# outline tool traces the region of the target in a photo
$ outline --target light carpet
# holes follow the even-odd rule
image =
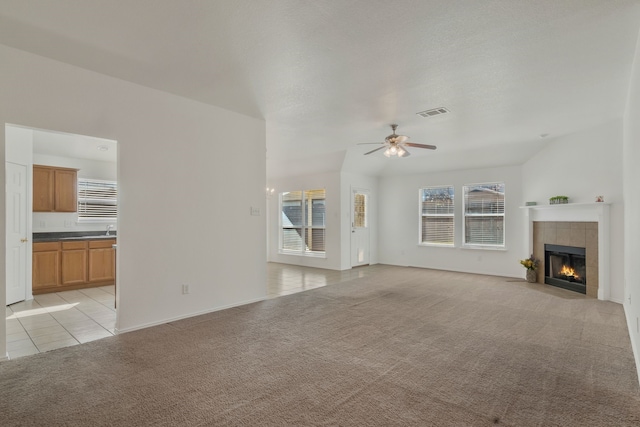
[[[640,426],[640,397],[637,376],[622,306],[551,287],[506,278],[411,268],[389,267],[372,276],[258,303],[208,314],[90,343],[0,363],[0,423],[4,426],[102,426],[475,426]]]

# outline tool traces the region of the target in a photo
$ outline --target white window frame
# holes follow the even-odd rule
[[[475,183],[463,185],[462,190],[462,247],[472,249],[506,250],[506,184],[503,182],[489,182],[487,183]],[[468,188],[492,186],[494,185],[502,185],[503,189],[503,200],[502,213],[489,213],[471,214],[467,213],[467,200]],[[502,244],[478,243],[471,243],[467,242],[466,223],[468,218],[474,217],[478,218],[485,217],[491,217],[502,218]]]
[[[303,256],[311,257],[326,258],[327,231],[326,224],[326,189],[318,188],[320,189],[302,190],[294,190],[281,193],[279,195],[278,215],[279,219],[279,253],[281,254]],[[301,226],[293,226],[289,227],[284,225],[282,219],[283,199],[283,195],[293,192],[299,191],[302,195],[302,207],[303,215],[307,201],[307,192],[319,191],[320,190],[325,192],[324,196],[325,216],[323,220],[324,226],[314,226],[313,224],[305,225],[303,219]],[[324,229],[324,251],[316,251],[308,250],[303,241],[302,250],[296,250],[283,248],[284,240],[284,234],[283,229],[288,228],[296,229],[300,227],[302,236],[305,236],[308,230],[320,229]],[[311,203],[313,206],[313,199],[311,199]]]
[[[418,244],[421,246],[427,246],[446,247],[450,248],[455,246],[455,189],[454,185],[442,185],[438,186],[426,186],[419,189],[418,196],[419,203],[418,204],[419,217],[418,238]],[[442,190],[450,190],[453,195],[454,204],[451,213],[423,213],[423,195],[425,190]],[[434,241],[423,241],[423,219],[426,218],[451,218],[452,235],[451,236],[451,243],[442,243]]]
[[[77,181],[78,222],[87,223],[94,223],[107,222],[112,223],[117,220],[118,201],[117,198],[117,181],[92,179],[88,178],[78,178]],[[97,206],[113,206],[113,209],[105,208],[103,213],[98,216],[91,216],[82,213],[87,211],[86,204]],[[85,186],[96,183],[97,187],[112,188],[113,192],[103,191],[95,191],[91,194],[85,194]],[[113,215],[109,216],[105,215],[110,210],[114,210]],[[95,212],[99,212],[98,208]]]

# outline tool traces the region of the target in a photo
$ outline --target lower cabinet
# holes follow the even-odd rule
[[[32,284],[33,293],[39,293],[40,290],[50,288],[54,289],[60,285],[61,249],[61,242],[42,242],[40,243],[33,243]]]
[[[115,252],[111,245],[116,243],[116,239],[104,239],[100,240],[93,240],[46,242],[33,242],[33,279],[32,283],[33,293],[37,294],[113,284],[115,283]]]
[[[87,257],[88,242],[84,241],[73,241],[69,242],[62,242],[61,265],[61,286],[83,284],[87,282]]]
[[[112,246],[116,242],[112,240],[107,240],[105,241],[93,241],[89,242],[88,270],[89,274],[89,282],[115,281],[115,252]]]

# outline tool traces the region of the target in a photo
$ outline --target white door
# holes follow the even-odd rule
[[[26,228],[27,212],[27,166],[6,162],[6,279],[7,305],[15,303],[26,299],[27,258],[27,241]]]
[[[351,199],[352,213],[351,256],[351,267],[368,265],[370,261],[369,244],[369,212],[368,214],[370,196],[368,190],[358,190],[354,189],[352,192],[352,201]]]

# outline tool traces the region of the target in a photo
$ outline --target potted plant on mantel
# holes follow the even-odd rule
[[[570,197],[564,196],[554,196],[549,199],[550,204],[568,204],[569,198]]]
[[[528,258],[520,261],[521,265],[523,265],[526,269],[526,278],[527,282],[532,283],[537,282],[537,269],[539,265],[539,260],[532,255]]]

